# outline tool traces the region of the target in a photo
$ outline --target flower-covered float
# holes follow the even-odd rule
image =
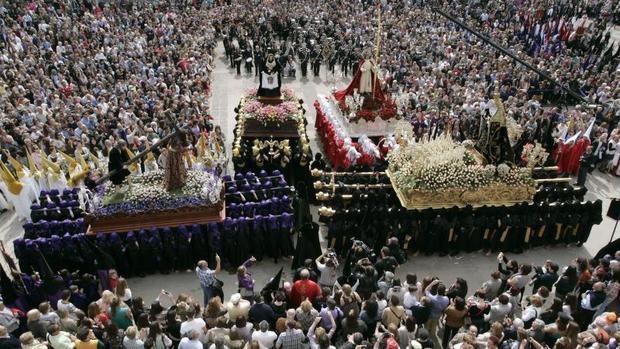
[[[535,191],[535,183],[531,176],[531,168],[514,166],[504,163],[496,165],[487,164],[483,156],[474,149],[472,141],[455,142],[448,136],[441,136],[433,140],[416,143],[409,143],[403,138],[399,140],[399,145],[392,150],[388,157],[388,175],[403,206],[410,209],[452,207],[457,206],[508,205],[532,201]]]
[[[165,170],[157,170],[146,173],[129,176],[124,183],[117,187],[110,185],[100,186],[98,191],[95,195],[93,208],[87,219],[95,232],[126,231],[142,228],[173,226],[180,224],[201,224],[224,218],[223,183],[219,177],[209,172],[198,170],[187,170],[184,185],[179,189],[172,191],[167,191],[165,185]]]
[[[292,90],[284,87],[281,91],[281,101],[276,104],[263,103],[259,98],[256,89],[249,90],[241,99],[235,111],[237,113],[232,152],[235,171],[248,170],[258,172],[262,170],[282,170],[288,176],[292,171],[286,171],[290,164],[305,166],[311,160],[312,156],[306,131],[305,111],[302,100],[298,98]]]
[[[238,113],[244,116],[247,121],[252,122],[256,122],[266,127],[273,126],[281,126],[290,122],[293,122],[304,119],[303,112],[300,108],[300,101],[291,89],[284,87],[281,91],[281,103],[277,104],[265,104],[259,100],[256,89],[251,89],[241,98],[238,109]]]

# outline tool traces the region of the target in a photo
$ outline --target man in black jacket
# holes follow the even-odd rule
[[[535,270],[536,273],[533,277],[532,284],[533,282],[533,293],[536,293],[538,289],[543,286],[550,290],[552,289],[553,285],[559,278],[558,272],[559,268],[558,264],[548,260],[545,263],[544,270],[540,267],[536,267]]]
[[[275,326],[276,316],[275,312],[269,305],[264,303],[264,298],[260,295],[256,295],[254,299],[256,303],[250,308],[248,316],[250,321],[255,324],[259,324],[263,321],[266,321],[271,327]]]
[[[396,268],[399,264],[396,258],[390,255],[390,249],[384,246],[381,250],[381,257],[375,264],[375,268],[377,271],[380,278],[386,270],[394,273]]]
[[[302,77],[306,77],[307,75],[308,61],[309,63],[310,53],[305,42],[302,42],[301,47],[298,51],[298,58],[300,62]]]
[[[109,177],[113,184],[120,185],[124,180],[130,173],[130,171],[123,164],[129,160],[129,157],[127,151],[127,143],[123,140],[119,140],[114,148],[113,147],[109,154],[108,168],[108,172],[117,171]]]
[[[20,341],[16,338],[12,336],[8,333],[6,328],[4,326],[0,326],[0,349],[20,349],[21,347]]]

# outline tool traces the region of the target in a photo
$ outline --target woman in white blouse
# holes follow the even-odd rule
[[[122,277],[119,277],[116,288],[116,296],[129,306],[131,306],[132,294],[132,293],[129,287],[126,279]]]

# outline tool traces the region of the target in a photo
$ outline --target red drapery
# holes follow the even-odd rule
[[[364,59],[361,59],[357,70],[350,84],[345,88],[334,92],[334,97],[339,101],[343,100],[348,95],[352,95],[355,88],[359,90],[361,75],[361,69]],[[385,96],[382,91],[380,82],[377,78],[374,72],[372,72],[373,85],[374,93],[373,95],[376,101],[383,103],[385,100]]]

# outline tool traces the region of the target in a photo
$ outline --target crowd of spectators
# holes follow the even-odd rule
[[[173,295],[163,289],[153,302],[147,303],[130,289],[127,281],[112,271],[105,283],[109,289],[89,295],[80,288],[80,279],[64,280],[68,285],[57,302],[43,301],[35,309],[19,309],[0,302],[0,348],[107,349],[168,349],[237,348],[241,349],[360,348],[418,349],[423,348],[511,348],[554,348],[561,349],[584,348],[616,348],[620,337],[616,313],[620,271],[620,251],[597,260],[578,258],[563,268],[549,259],[539,266],[509,259],[501,253],[497,257],[498,267],[482,285],[470,286],[465,278],[459,277],[452,281],[440,279],[431,275],[421,277],[413,270],[399,271],[406,257],[400,250],[384,247],[379,258],[367,256],[354,263],[350,277],[343,277],[334,254],[326,253],[314,260],[309,260],[293,273],[293,279],[272,280],[261,290],[252,278],[250,271],[252,259],[240,266],[237,274],[239,291],[223,299],[224,294],[214,293],[205,298],[204,306],[187,294]],[[212,270],[202,260],[195,269],[202,285],[206,274],[217,280],[218,267]],[[406,275],[401,281],[396,274]]]
[[[329,74],[352,76],[365,52],[374,54],[378,28],[381,36],[378,62],[386,89],[397,102],[400,115],[410,121],[418,139],[448,132],[459,140],[483,138],[481,120],[493,114],[498,107],[492,98],[496,92],[501,96],[508,118],[510,144],[520,149],[523,144],[539,142],[550,152],[554,147],[579,132],[583,135],[594,117],[597,125],[589,136],[595,156],[600,160],[605,159],[603,170],[616,169],[618,161],[615,155],[620,111],[617,68],[620,62],[620,51],[613,35],[613,22],[620,10],[618,3],[611,1],[512,1],[508,2],[466,1],[439,2],[409,1],[370,2],[296,1],[279,4],[234,2],[219,18],[223,36],[235,44],[227,52],[233,66],[236,58],[254,56],[253,64],[258,67],[267,51],[279,56],[284,67],[291,59],[298,65],[321,61]],[[442,9],[510,51],[555,80],[556,84],[523,66],[433,10],[434,6]],[[560,83],[583,97],[576,98],[560,88]],[[243,11],[249,7],[254,11]]]
[[[119,139],[126,141],[130,150],[137,153],[167,135],[178,125],[187,125],[195,142],[201,132],[213,130],[208,101],[211,91],[210,73],[213,68],[212,54],[216,43],[215,29],[206,11],[181,11],[164,3],[139,4],[135,2],[101,2],[95,8],[90,1],[9,1],[0,3],[0,146],[25,163],[26,148],[30,151],[37,166],[45,171],[40,158],[46,156],[53,162],[67,166],[59,151],[74,157],[80,152],[89,164],[99,162],[104,173],[108,153]]]
[[[104,161],[116,141],[123,138],[135,154],[169,133],[175,124],[187,124],[195,138],[203,131],[212,129],[208,98],[212,88],[209,77],[218,40],[250,52],[250,70],[260,65],[268,51],[280,56],[283,63],[299,61],[300,51],[308,50],[309,63],[318,62],[331,72],[353,75],[364,52],[374,51],[379,26],[381,30],[379,65],[386,90],[398,101],[400,115],[410,120],[418,137],[448,132],[460,139],[477,139],[481,118],[494,112],[493,92],[499,93],[509,116],[512,144],[540,142],[550,151],[559,141],[585,130],[594,116],[598,123],[589,140],[598,142],[592,152],[615,172],[617,167],[618,117],[618,68],[620,51],[613,39],[612,23],[620,6],[612,1],[516,1],[506,3],[467,1],[429,3],[422,1],[367,2],[299,1],[282,3],[242,1],[213,3],[160,2],[144,4],[129,2],[100,2],[98,7],[86,2],[58,1],[5,2],[1,7],[0,74],[0,144],[22,160],[27,147],[39,167],[41,156],[48,156],[53,161],[64,162],[57,150],[75,156],[79,149],[87,160],[92,154]],[[522,66],[434,11],[433,6],[440,7],[576,92],[587,101],[586,106],[549,81]],[[226,51],[235,65],[235,49]]]

